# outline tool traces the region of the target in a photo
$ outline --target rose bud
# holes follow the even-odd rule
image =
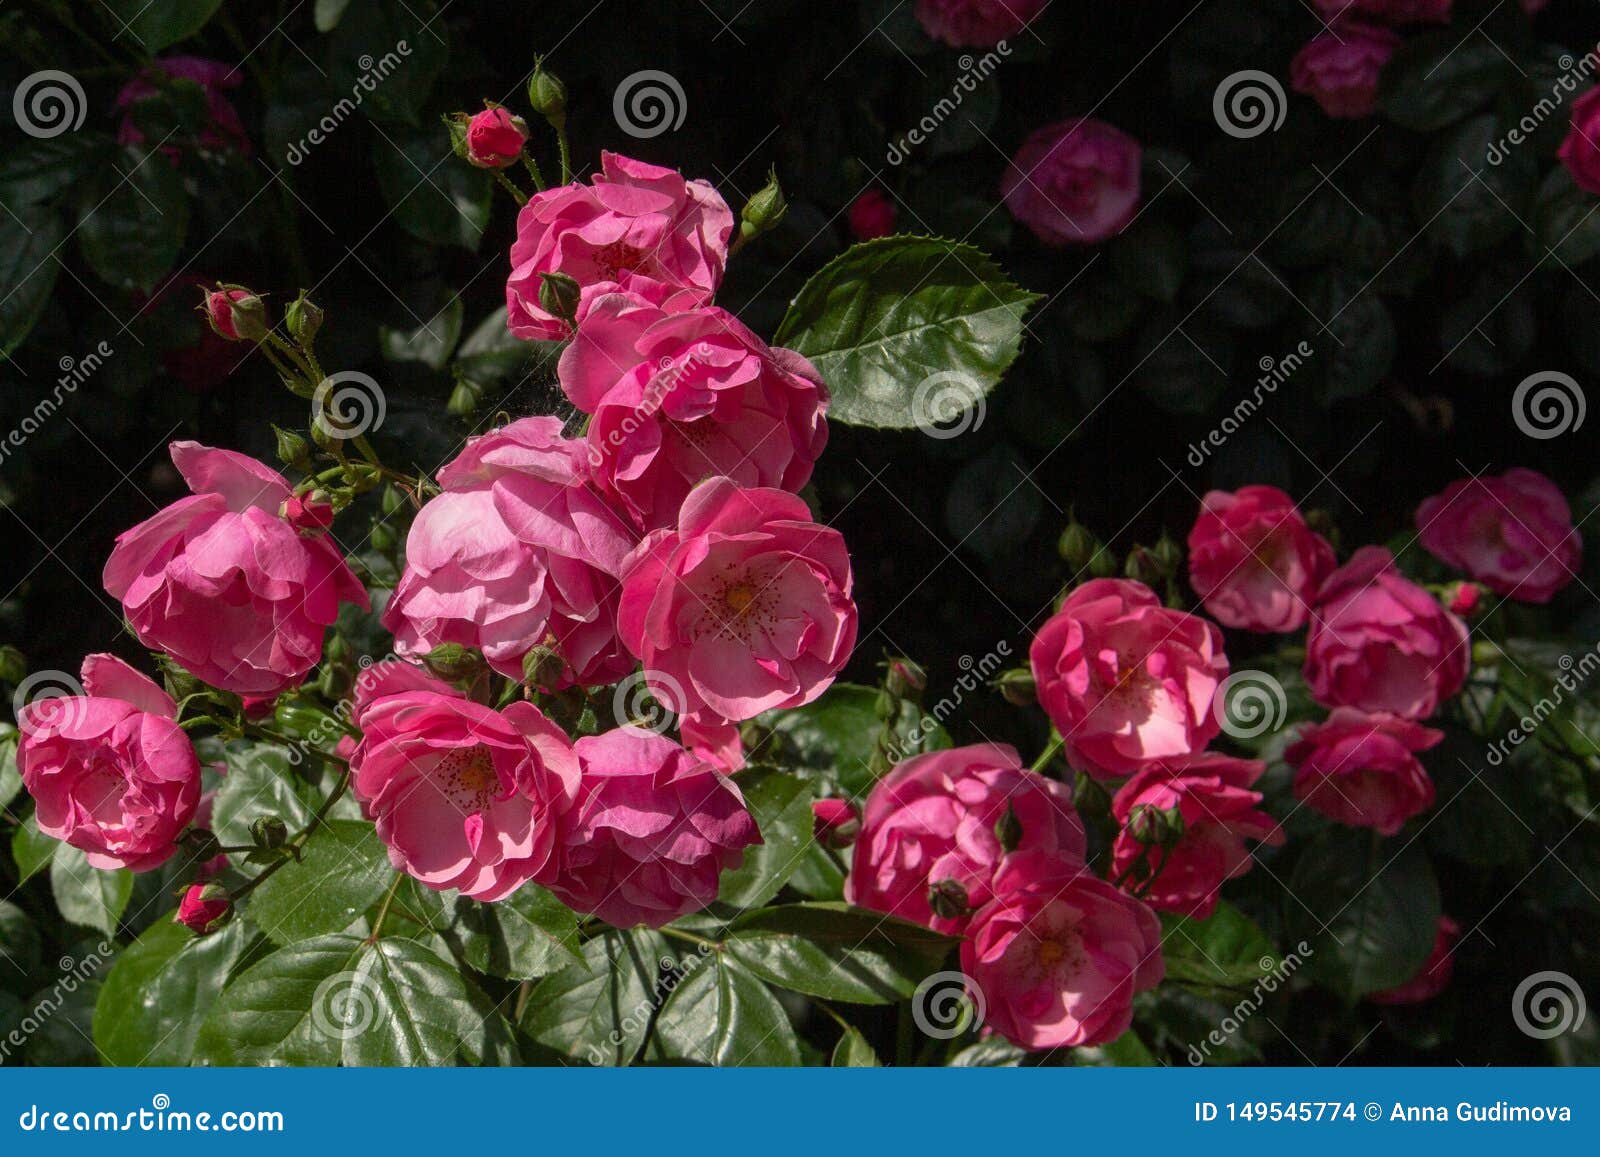
[[[303,535],[313,536],[326,532],[333,524],[335,511],[328,495],[319,488],[308,492],[292,494],[280,507],[280,516],[292,525]]]
[[[465,157],[472,165],[482,168],[504,168],[515,163],[520,156],[529,133],[525,122],[502,107],[487,107],[472,116],[468,122],[465,134]]]
[[[1480,609],[1485,588],[1473,582],[1460,582],[1451,586],[1447,593],[1447,605],[1451,612],[1464,618],[1470,617]]]
[[[197,883],[189,886],[183,896],[173,921],[186,927],[198,935],[205,935],[215,931],[225,924],[231,915],[231,904],[226,887],[213,883]]]
[[[854,200],[847,211],[847,222],[850,234],[856,241],[865,241],[892,234],[895,228],[897,211],[892,202],[880,190],[868,189]]]
[[[841,849],[852,845],[859,834],[861,825],[859,811],[850,800],[841,798],[825,798],[813,801],[814,833],[816,840],[831,848]]]
[[[223,287],[207,294],[202,307],[213,330],[220,336],[231,341],[259,341],[268,331],[265,306],[259,297],[247,289],[236,287]]]

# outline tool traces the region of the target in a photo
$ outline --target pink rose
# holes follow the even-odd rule
[[[1202,750],[1221,728],[1212,710],[1213,696],[1230,669],[1219,629],[1202,618],[1164,607],[1155,593],[1139,582],[1097,578],[1075,589],[1035,638],[1029,651],[1039,702],[1065,740],[1070,763],[1100,778],[1133,773],[1150,761],[1186,755]]]
[[[475,114],[469,120],[465,135],[468,161],[474,166],[482,168],[503,168],[515,163],[521,155],[529,133],[525,122],[502,107],[489,107]]]
[[[1574,579],[1582,564],[1582,538],[1573,526],[1570,506],[1558,487],[1548,478],[1535,470],[1516,468],[1500,476],[1456,480],[1441,493],[1423,501],[1415,512],[1421,545],[1441,561],[1464,572],[1500,594],[1528,603],[1544,604]]]
[[[1104,241],[1120,232],[1134,216],[1140,197],[1142,152],[1132,137],[1103,122],[1082,117],[1041,128],[1026,140],[1008,166],[1002,181],[1002,196],[1011,213],[1047,245],[1060,246]]]
[[[1471,660],[1466,624],[1399,572],[1388,549],[1372,546],[1362,548],[1328,578],[1320,591],[1308,637],[1304,676],[1315,699],[1326,706],[1347,706],[1419,719],[1432,715],[1442,701],[1454,695],[1464,683]]]
[[[35,801],[38,829],[86,853],[87,861],[96,868],[147,871],[167,861],[177,849],[176,840],[196,813],[201,793],[200,765],[189,739],[177,725],[175,703],[152,681],[109,653],[86,657],[81,668],[85,696],[39,698],[19,709],[17,721],[20,734],[17,762],[23,783]]]
[[[656,700],[677,714],[710,714],[729,721],[747,720],[766,710],[801,706],[825,691],[852,652],[858,625],[849,557],[841,534],[812,521],[805,503],[790,493],[768,488],[745,489],[724,476],[697,485],[682,504],[676,529],[655,531],[640,544],[624,566],[618,634],[642,664]]]
[[[223,924],[230,911],[231,905],[226,888],[216,884],[196,883],[190,885],[184,893],[174,917],[175,922],[188,928],[197,935],[204,935],[216,930]]]
[[[1130,778],[1113,798],[1113,815],[1126,826],[1136,806],[1163,812],[1176,808],[1183,822],[1182,835],[1166,850],[1142,842],[1127,827],[1117,836],[1113,850],[1112,876],[1121,879],[1142,859],[1147,869],[1126,878],[1131,890],[1154,878],[1142,898],[1154,908],[1206,919],[1217,905],[1222,884],[1249,871],[1253,863],[1245,838],[1280,845],[1285,839],[1273,817],[1258,809],[1264,796],[1250,789],[1266,768],[1264,763],[1215,753],[1201,753],[1151,765]]]
[[[369,597],[330,536],[304,537],[277,514],[292,492],[282,475],[242,454],[181,440],[170,445],[172,460],[193,493],[119,535],[103,572],[103,586],[120,602],[136,636],[149,648],[164,651],[203,682],[242,695],[273,695],[299,683],[321,657],[324,632],[335,620],[341,601],[368,609]]]
[[[687,181],[677,172],[611,153],[602,153],[602,171],[590,185],[570,184],[535,194],[519,212],[516,239],[510,252],[512,270],[507,285],[508,327],[515,336],[527,339],[563,339],[569,335],[565,324],[539,306],[540,273],[561,272],[574,278],[582,288],[579,319],[595,296],[623,289],[673,312],[706,304],[721,284],[735,219],[725,202],[706,181]]]
[[[1315,0],[1316,6],[1325,21],[1333,22],[1349,15],[1361,14],[1387,22],[1399,24],[1421,22],[1447,23],[1450,19],[1454,0]]]
[[[239,331],[233,308],[233,303],[257,297],[250,291],[243,288],[210,290],[205,297],[205,312],[215,334],[231,341],[247,340]]]
[[[352,788],[385,845],[392,865],[434,890],[458,889],[465,896],[486,901],[503,899],[529,880],[543,881],[553,872],[558,820],[578,799],[579,765],[565,734],[529,702],[516,702],[500,712],[478,704],[415,668],[389,662],[383,679],[359,691],[355,721],[363,733],[350,760]]]
[[[847,210],[847,223],[851,236],[857,241],[865,241],[893,234],[897,217],[897,211],[894,205],[884,193],[876,189],[868,189],[854,200]]]
[[[206,103],[206,122],[199,132],[198,141],[205,148],[224,151],[231,150],[247,156],[251,153],[251,144],[236,110],[222,92],[241,86],[243,77],[239,69],[215,60],[179,55],[153,61],[150,69],[123,86],[114,100],[114,107],[125,112],[117,133],[117,144],[139,146],[145,142],[145,133],[138,125],[132,109],[135,105],[158,94],[162,88],[177,80],[192,81],[202,89]],[[160,151],[176,160],[181,150],[166,145]]]
[[[1370,116],[1375,111],[1381,71],[1401,43],[1400,35],[1387,27],[1346,22],[1312,39],[1298,52],[1291,63],[1291,80],[1295,91],[1313,97],[1328,116],[1336,118],[1358,118]]]
[[[1026,1049],[1090,1046],[1113,1041],[1131,1026],[1133,996],[1154,987],[1166,973],[1160,949],[1161,927],[1154,911],[1071,861],[1037,851],[1008,856],[994,883],[995,898],[973,916],[960,950],[961,968],[986,1004],[986,1026]]]
[[[1187,537],[1190,581],[1208,613],[1225,626],[1264,632],[1292,632],[1305,624],[1318,587],[1336,565],[1335,553],[1325,539],[1311,530],[1291,497],[1271,486],[1250,485],[1233,492],[1211,491],[1204,496],[1199,516]]]
[[[1294,781],[1294,794],[1319,812],[1350,826],[1374,828],[1383,835],[1395,835],[1409,818],[1430,808],[1436,799],[1433,783],[1413,753],[1430,749],[1443,740],[1444,733],[1390,714],[1367,714],[1349,707],[1336,708],[1324,723],[1302,725],[1299,740],[1285,750],[1286,761],[1298,769]]]
[[[965,927],[969,912],[987,903],[996,892],[992,882],[1005,854],[996,826],[1010,813],[1018,828],[1012,851],[1039,851],[1081,865],[1085,854],[1085,831],[1067,788],[1024,767],[1012,746],[980,744],[916,755],[897,766],[871,789],[844,894],[853,904],[954,933]],[[953,880],[958,889],[945,893],[957,903],[942,916],[930,907],[930,889]]]
[[[616,639],[617,574],[635,539],[631,531],[582,480],[582,444],[563,438],[559,418],[531,416],[470,440],[461,454],[437,473],[443,490],[420,510],[408,534],[405,569],[381,618],[402,656],[419,656],[448,642],[481,650],[492,668],[511,679],[522,679],[522,659],[536,644],[552,643],[566,661],[571,679],[584,683],[609,682],[624,676],[633,664]]]
[[[916,0],[915,14],[929,36],[953,46],[993,46],[1005,38],[1016,34],[1043,11],[1049,0]]]
[[[1569,131],[1558,151],[1558,156],[1578,186],[1588,192],[1600,195],[1600,88],[1594,88],[1585,93],[1573,103]]]
[[[622,928],[643,923],[656,928],[704,907],[716,899],[721,872],[741,865],[744,847],[763,842],[738,788],[714,766],[662,736],[646,731],[623,728],[579,739],[575,746],[582,773],[579,802],[563,824],[559,872],[545,884],[571,907]]]
[[[576,338],[561,355],[559,376],[564,390],[577,407],[593,414],[586,434],[590,479],[643,529],[670,525],[692,487],[707,476],[724,475],[743,486],[769,486],[797,492],[806,483],[827,441],[827,389],[808,360],[785,349],[770,347],[725,310],[710,307],[671,314],[629,295],[611,294],[595,299]]]
[[[1366,1000],[1385,1005],[1401,1005],[1425,1002],[1439,995],[1449,984],[1454,968],[1453,948],[1461,932],[1459,924],[1448,915],[1441,915],[1433,947],[1427,959],[1414,977],[1394,988],[1368,994]]]

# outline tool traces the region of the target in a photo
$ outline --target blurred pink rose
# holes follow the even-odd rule
[[[16,762],[24,785],[35,801],[38,830],[84,852],[95,868],[147,871],[167,861],[177,849],[176,840],[195,815],[201,795],[200,764],[189,739],[177,725],[175,702],[152,681],[109,653],[86,657],[80,670],[85,695],[39,698],[20,708],[17,719],[20,736]]]
[[[1347,706],[1419,719],[1432,715],[1442,701],[1459,692],[1470,666],[1467,626],[1426,591],[1401,575],[1388,549],[1367,545],[1331,575],[1320,589],[1308,637],[1304,676],[1316,700],[1327,706]]]
[[[974,914],[961,947],[961,967],[986,1004],[986,1026],[1024,1049],[1090,1046],[1115,1041],[1132,1023],[1134,995],[1154,987],[1166,973],[1160,948],[1161,926],[1153,910],[1077,865],[1047,853],[1026,852],[1007,857],[994,883],[995,898]]]
[[[1457,480],[1419,505],[1415,518],[1422,546],[1440,560],[1470,575],[1497,593],[1528,603],[1546,603],[1577,576],[1582,560],[1582,537],[1573,526],[1569,504],[1554,482],[1535,470],[1516,468],[1499,476]]]
[[[420,656],[447,642],[481,650],[495,671],[520,681],[523,657],[537,644],[552,644],[566,661],[571,679],[587,684],[620,679],[633,665],[616,639],[617,574],[635,539],[632,531],[583,481],[581,443],[562,438],[559,418],[531,416],[470,440],[464,452],[437,473],[443,492],[424,504],[408,533],[405,568],[382,617],[402,656]]]
[[[1403,984],[1394,988],[1368,994],[1366,1000],[1385,1005],[1400,1005],[1420,1003],[1436,998],[1448,985],[1453,974],[1454,963],[1453,948],[1461,933],[1460,925],[1448,915],[1441,915],[1433,947],[1428,957],[1415,976]]]
[[[993,897],[992,881],[1006,853],[995,828],[1011,808],[1021,831],[1013,851],[1043,851],[1081,865],[1085,852],[1085,831],[1067,788],[1024,767],[1012,746],[980,744],[917,755],[901,763],[875,785],[869,795],[844,894],[848,902],[950,932],[959,932],[967,924],[967,913],[939,916],[929,904],[931,887],[952,880],[965,896],[965,908],[977,909]]]
[[[1151,761],[1199,752],[1221,729],[1211,707],[1214,693],[1230,669],[1219,629],[1201,617],[1166,608],[1148,586],[1124,579],[1095,579],[1075,589],[1040,630],[1031,645],[1030,656],[1039,702],[1066,741],[1066,751],[1073,766],[1101,778],[1129,774]]]
[[[1336,118],[1358,118],[1370,116],[1376,108],[1379,81],[1383,68],[1402,42],[1400,36],[1390,28],[1344,21],[1333,29],[1315,37],[1298,52],[1291,63],[1291,78],[1294,91],[1313,97],[1328,116]]]
[[[434,890],[458,889],[465,896],[486,901],[503,899],[529,880],[543,882],[554,870],[558,820],[576,803],[579,779],[578,762],[565,734],[529,702],[516,702],[500,712],[479,704],[423,674],[408,675],[403,664],[388,664],[393,679],[359,694],[355,721],[363,733],[350,760],[352,790],[375,825],[393,866]],[[411,684],[435,689],[401,689]]]
[[[1142,149],[1132,137],[1103,122],[1082,117],[1041,128],[1028,138],[1011,161],[1002,180],[1002,196],[1011,213],[1046,244],[1058,246],[1104,241],[1120,232],[1133,217],[1140,199]]]
[[[1451,17],[1454,0],[1313,0],[1324,20],[1336,21],[1344,17],[1361,14],[1391,23],[1435,22],[1446,23]]]
[[[1600,195],[1600,88],[1594,88],[1583,94],[1572,106],[1569,131],[1558,151],[1558,156],[1578,186],[1588,192]]]
[[[1297,769],[1293,792],[1315,810],[1350,826],[1374,828],[1383,835],[1395,835],[1409,818],[1430,808],[1435,800],[1434,784],[1413,753],[1430,749],[1443,740],[1444,733],[1390,714],[1369,714],[1346,707],[1336,708],[1324,723],[1302,725],[1299,740],[1286,750],[1286,761]]]
[[[507,286],[508,326],[515,337],[554,340],[567,338],[567,327],[538,304],[542,272],[561,272],[574,278],[583,289],[579,319],[596,296],[622,289],[673,312],[709,303],[723,276],[734,219],[726,203],[706,181],[686,181],[680,173],[611,153],[602,153],[602,172],[589,184],[569,184],[535,194],[520,211]]]
[[[792,351],[770,347],[725,310],[709,307],[669,314],[634,296],[611,294],[595,299],[577,337],[562,354],[559,376],[564,390],[577,407],[593,414],[586,433],[588,470],[595,485],[645,530],[671,525],[690,490],[703,478],[723,474],[743,486],[770,486],[797,492],[805,484],[827,440],[827,391],[812,364]]]
[[[849,557],[841,534],[813,522],[806,504],[792,494],[769,488],[744,488],[722,476],[697,485],[684,502],[675,529],[654,531],[625,563],[618,635],[641,662],[655,699],[676,714],[709,715],[739,722],[771,709],[795,707],[811,701],[827,689],[851,653],[858,627]]]
[[[1130,778],[1113,798],[1113,814],[1125,827],[1115,840],[1111,874],[1119,879],[1143,858],[1148,871],[1127,878],[1127,888],[1140,890],[1159,865],[1159,873],[1141,897],[1152,907],[1204,919],[1214,911],[1223,882],[1248,873],[1254,862],[1245,844],[1246,838],[1276,845],[1285,840],[1274,818],[1259,809],[1263,796],[1250,789],[1265,770],[1265,763],[1214,753],[1201,753],[1152,764]],[[1134,808],[1141,805],[1161,812],[1176,808],[1184,823],[1182,836],[1166,851],[1141,842],[1127,827]]]
[[[1271,486],[1249,485],[1234,492],[1210,491],[1204,496],[1200,513],[1187,538],[1190,580],[1206,611],[1225,626],[1264,632],[1292,632],[1305,624],[1318,586],[1336,566],[1333,548],[1309,527],[1291,497]]]
[[[482,168],[502,168],[517,163],[529,134],[525,121],[502,107],[489,107],[475,114],[469,120],[466,131],[467,158],[472,165]]]
[[[915,11],[917,18],[929,36],[954,46],[993,46],[1005,38],[1016,34],[1044,10],[1049,0],[916,0]]]
[[[623,728],[579,739],[574,747],[582,768],[579,802],[563,823],[558,873],[544,883],[569,906],[623,928],[643,923],[655,928],[704,907],[716,898],[721,872],[741,865],[744,847],[763,842],[738,788],[718,769],[672,741],[649,731]]]
[[[897,214],[895,206],[883,192],[877,189],[867,189],[851,203],[847,212],[847,223],[851,236],[858,241],[866,241],[894,233]]]
[[[203,147],[215,150],[232,150],[246,156],[251,154],[251,144],[236,109],[222,93],[239,87],[243,78],[241,70],[222,62],[199,57],[179,55],[155,60],[147,71],[124,85],[114,100],[114,108],[125,112],[116,137],[118,145],[143,145],[146,135],[136,122],[133,110],[138,103],[158,94],[163,86],[177,80],[192,81],[202,89],[206,104],[206,121],[199,131],[198,140]],[[175,159],[181,152],[176,146],[166,145],[160,150]]]
[[[242,695],[273,695],[299,683],[321,657],[324,632],[335,620],[341,601],[367,609],[370,600],[331,536],[304,537],[278,514],[292,490],[281,474],[244,455],[185,441],[171,443],[172,461],[194,493],[119,535],[102,574],[105,589],[120,601],[134,633],[145,646],[165,652],[204,683]]]

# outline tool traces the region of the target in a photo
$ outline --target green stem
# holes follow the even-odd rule
[[[397,873],[384,898],[379,911],[374,921],[371,933],[367,939],[369,943],[375,943],[378,939],[399,887],[406,877]]]
[[[1052,760],[1062,749],[1065,743],[1065,739],[1060,733],[1053,730],[1051,738],[1044,750],[1031,766],[1031,770],[1037,773],[1042,773]]]
[[[509,192],[519,206],[527,204],[528,196],[519,188],[499,169],[491,169],[492,174],[497,183]]]
[[[664,935],[714,950],[719,950],[722,946],[717,942],[687,931],[667,926],[658,930]]]
[[[547,187],[536,159],[529,152],[524,152],[520,157],[534,184],[536,191],[543,192]]]

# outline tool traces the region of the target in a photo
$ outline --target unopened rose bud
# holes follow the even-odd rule
[[[482,395],[482,388],[463,378],[457,378],[446,406],[447,412],[456,417],[469,417],[477,411]]]
[[[1020,845],[1024,834],[1022,825],[1013,805],[1009,801],[1006,810],[994,826],[994,831],[1003,851],[1009,853],[1016,850]]]
[[[1177,844],[1184,834],[1186,825],[1178,806],[1162,809],[1150,804],[1138,804],[1131,809],[1126,830],[1135,839],[1144,844],[1169,848]]]
[[[542,61],[536,61],[534,71],[529,81],[527,92],[531,109],[559,129],[564,123],[567,104],[567,96],[564,84],[558,77],[544,69]]]
[[[1135,545],[1130,551],[1125,560],[1123,570],[1124,577],[1148,586],[1158,585],[1165,576],[1165,572],[1152,552],[1142,545]]]
[[[0,646],[0,679],[14,686],[21,683],[26,678],[28,667],[24,654],[12,645]]]
[[[860,832],[861,824],[858,809],[850,800],[841,798],[825,798],[813,801],[814,835],[817,841],[830,848],[841,849],[853,844]]]
[[[280,848],[288,841],[288,827],[281,818],[274,816],[265,816],[257,819],[250,827],[253,843],[262,848]]]
[[[295,469],[307,469],[310,464],[310,445],[304,437],[292,431],[286,430],[273,425],[273,429],[276,440],[276,456],[283,465]]]
[[[207,294],[202,307],[213,330],[220,336],[231,341],[259,341],[265,337],[270,328],[264,302],[250,290],[235,286],[224,286]]]
[[[581,286],[572,276],[558,272],[542,272],[539,293],[540,306],[548,313],[573,325],[581,298]]]
[[[530,649],[524,657],[522,665],[524,683],[531,688],[553,692],[562,686],[567,672],[567,665],[561,654],[551,647],[540,644]]]
[[[972,910],[966,889],[958,882],[952,879],[946,879],[934,883],[930,888],[927,899],[930,908],[936,916],[947,919],[959,919],[970,914]]]
[[[927,683],[926,673],[920,665],[908,658],[892,658],[886,662],[885,687],[889,694],[899,699],[916,698],[925,690]]]
[[[319,487],[307,492],[293,494],[280,505],[280,516],[304,536],[315,536],[326,532],[332,526],[335,515],[334,507],[328,493]]]
[[[303,345],[310,345],[321,328],[324,318],[324,311],[317,305],[308,299],[303,292],[285,310],[285,324],[293,338]]]
[[[469,117],[465,132],[465,159],[476,167],[490,169],[504,168],[516,163],[520,157],[529,134],[526,122],[502,107],[491,106]]]
[[[775,172],[771,169],[766,185],[748,200],[741,213],[741,237],[750,240],[777,227],[786,215],[788,206]]]
[[[1031,670],[1027,668],[1015,668],[1004,671],[993,683],[1007,702],[1020,707],[1030,706],[1036,703],[1036,682]]]
[[[1098,578],[1110,578],[1116,575],[1118,568],[1117,560],[1114,553],[1104,546],[1099,546],[1091,557],[1087,569],[1091,577]]]
[[[442,644],[422,656],[422,663],[429,671],[443,679],[456,680],[473,677],[483,669],[484,661],[479,653],[458,644]]]
[[[1470,582],[1460,582],[1449,588],[1447,605],[1452,612],[1465,618],[1474,615],[1481,607],[1484,591],[1483,586]]]
[[[231,901],[226,888],[216,883],[192,884],[185,892],[174,917],[175,922],[188,928],[197,935],[207,935],[222,927],[231,915]]]
[[[190,853],[190,858],[203,864],[212,861],[222,853],[221,846],[214,833],[209,828],[195,827],[184,833],[179,843]]]
[[[1151,552],[1163,575],[1168,576],[1176,574],[1183,561],[1183,549],[1169,534],[1164,531]]]

